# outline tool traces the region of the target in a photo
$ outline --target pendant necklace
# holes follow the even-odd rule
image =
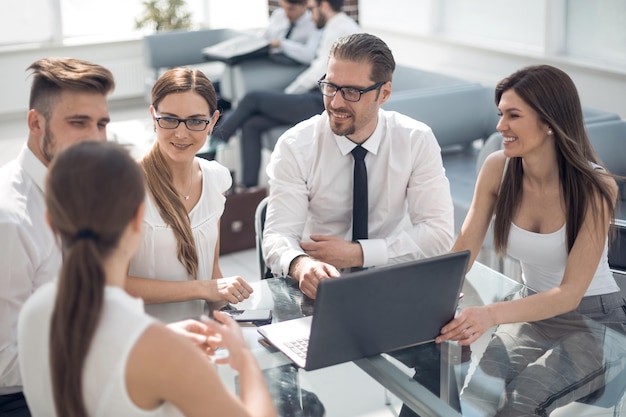
[[[192,187],[193,183],[193,163],[192,161],[190,176],[190,185],[186,195],[181,194],[179,193],[183,198],[185,201],[189,200]]]

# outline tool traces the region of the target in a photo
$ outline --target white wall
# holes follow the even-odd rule
[[[463,46],[443,40],[408,35],[375,28],[369,28],[364,24],[364,30],[377,35],[387,42],[394,53],[397,62],[465,78],[488,85],[494,85],[504,77],[525,66],[539,64],[548,64],[556,66],[567,72],[576,83],[583,105],[613,112],[626,119],[626,75],[580,65],[564,60],[550,60],[545,58],[508,54],[470,46]]]
[[[141,40],[136,40],[106,43],[48,47],[44,48],[26,48],[0,51],[0,68],[2,68],[2,77],[0,77],[0,117],[27,111],[29,93],[31,81],[27,67],[39,58],[58,56],[62,57],[69,56],[94,62],[103,65],[112,71],[116,81],[116,88],[111,97],[112,100],[139,97],[143,95],[144,82],[143,61],[141,45]]]
[[[568,72],[577,84],[584,105],[618,113],[626,120],[626,73],[606,69],[599,65],[592,67],[565,60],[548,60],[536,54],[507,53],[496,50],[461,44],[425,33],[429,28],[437,26],[437,22],[426,19],[423,15],[416,15],[418,4],[435,6],[434,0],[413,0],[407,5],[408,0],[360,0],[359,5],[362,26],[365,30],[381,37],[390,45],[398,62],[462,77],[489,85],[493,85],[505,76],[524,66],[541,63],[556,65]],[[36,59],[47,56],[71,56],[97,62],[112,69],[118,85],[111,100],[143,96],[143,78],[141,41],[137,39],[102,44],[90,44],[21,49],[0,49],[0,67],[3,75],[0,80],[0,118],[26,111],[30,81],[25,70]],[[218,21],[225,22],[227,16],[223,10],[214,7],[207,13]],[[265,3],[260,0],[231,0],[237,2],[239,7],[249,6],[251,2]],[[402,16],[400,23],[391,25],[394,16]],[[263,11],[259,10],[253,14],[264,16]],[[405,13],[396,12],[400,6]],[[260,22],[254,21],[257,28]]]
[[[393,52],[397,62],[465,78],[488,85],[494,85],[504,77],[525,66],[539,64],[548,64],[556,66],[567,72],[576,83],[583,105],[613,112],[626,120],[626,72],[597,63],[582,63],[566,58],[546,58],[540,52],[528,50],[524,51],[512,47],[504,53],[502,47],[480,47],[475,43],[454,41],[441,35],[436,35],[438,25],[436,9],[428,20],[422,11],[437,8],[437,0],[411,0],[411,4],[407,5],[408,0],[359,0],[359,8],[361,24],[364,30],[380,37],[387,42]],[[496,27],[500,26],[502,31],[507,31],[510,14],[491,24]],[[403,12],[398,14],[400,7]]]

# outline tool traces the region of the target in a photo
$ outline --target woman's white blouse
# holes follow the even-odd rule
[[[224,209],[225,200],[224,193],[231,185],[232,179],[228,169],[216,162],[198,158],[202,173],[202,192],[198,202],[189,213],[191,225],[199,260],[198,279],[207,280],[212,278],[214,255],[218,237],[218,224]],[[140,277],[171,281],[185,281],[194,279],[187,272],[177,256],[177,242],[172,230],[163,220],[151,195],[147,193],[145,210],[143,240],[137,252],[131,261],[129,269],[129,276]],[[147,313],[165,322],[171,322],[202,315],[205,304],[204,300],[190,300],[192,301],[146,305],[145,309]]]

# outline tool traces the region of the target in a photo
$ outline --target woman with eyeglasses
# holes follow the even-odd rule
[[[230,187],[232,179],[228,170],[216,162],[196,157],[196,153],[203,147],[219,116],[216,93],[211,82],[201,71],[182,68],[174,68],[164,73],[153,86],[150,110],[156,134],[156,140],[152,149],[140,163],[146,175],[148,194],[144,219],[144,236],[138,251],[131,261],[126,289],[131,294],[144,299],[148,313],[166,322],[170,322],[201,315],[206,301],[237,303],[249,297],[253,290],[242,277],[223,277],[219,267],[219,221],[224,209],[224,192]]]
[[[215,312],[215,320],[196,321],[190,320],[166,327],[144,312],[141,300],[131,297],[123,290],[129,260],[142,241],[145,188],[143,174],[128,152],[117,144],[104,142],[84,142],[72,146],[57,155],[51,164],[46,183],[47,219],[62,247],[63,265],[57,281],[42,286],[21,309],[18,328],[20,369],[24,384],[24,391],[33,417],[142,416],[242,416],[275,417],[276,412],[259,367],[237,323],[221,311]],[[228,363],[240,376],[240,397],[235,395],[222,383],[210,357],[219,347],[229,351],[228,358],[216,358],[215,363]]]

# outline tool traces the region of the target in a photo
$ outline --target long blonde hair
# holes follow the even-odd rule
[[[177,256],[190,276],[197,278],[198,272],[198,256],[188,214],[173,184],[172,173],[168,166],[157,142],[149,153],[144,159],[141,164],[145,172],[149,191],[153,197],[161,216],[167,225],[171,227],[177,241]],[[180,93],[190,91],[197,93],[205,99],[209,106],[211,115],[217,110],[217,98],[215,90],[211,82],[202,71],[183,68],[175,68],[167,71],[157,80],[152,90],[152,105],[156,110],[161,101],[169,94]]]

